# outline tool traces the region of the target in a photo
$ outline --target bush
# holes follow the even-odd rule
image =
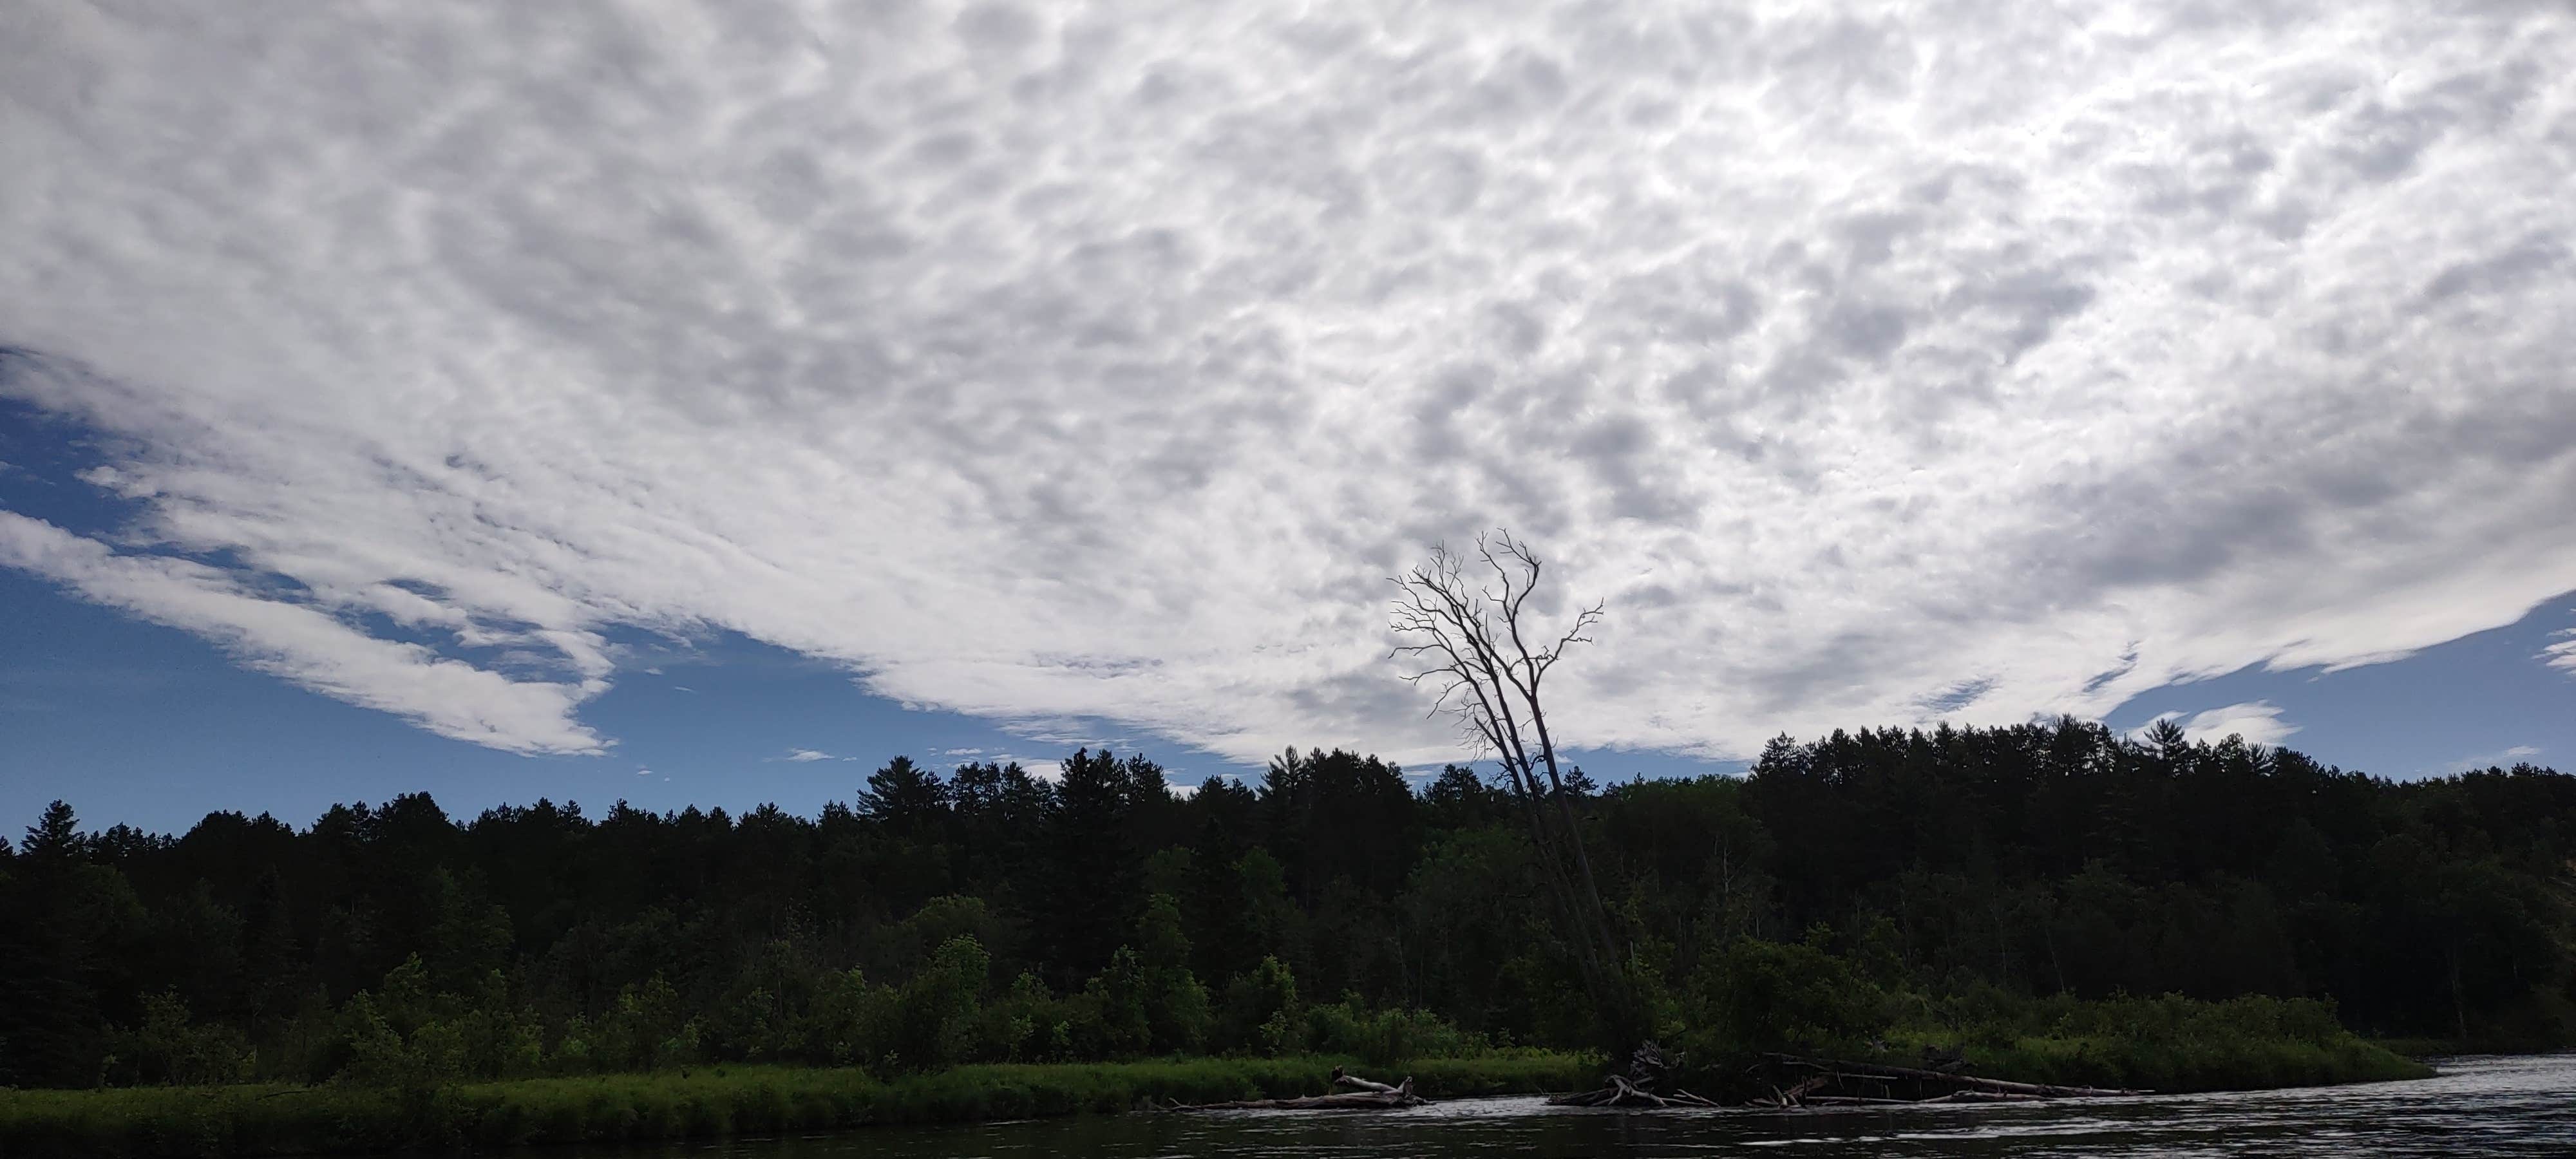
[[[241,1033],[227,1025],[195,1023],[181,998],[174,991],[145,997],[140,1025],[116,1036],[110,1078],[119,1083],[187,1085],[244,1082],[252,1078],[258,1058]]]
[[[1087,1058],[1128,1058],[1144,1053],[1152,1043],[1152,1025],[1149,1007],[1150,985],[1141,958],[1133,948],[1123,946],[1116,951],[1109,966],[1086,983],[1083,1010],[1075,1023],[1076,1047]]]
[[[1491,1044],[1481,1036],[1467,1033],[1429,1011],[1394,1009],[1370,1011],[1353,996],[1340,1003],[1313,1006],[1306,1013],[1306,1041],[1310,1048],[1332,1054],[1350,1054],[1372,1064],[1389,1064],[1419,1059],[1468,1057],[1491,1051]]]
[[[608,1012],[595,1024],[578,1024],[567,1032],[567,1039],[579,1038],[577,1049],[568,1041],[564,1053],[583,1058],[592,1069],[611,1071],[646,1071],[689,1064],[701,1059],[702,1033],[698,1020],[683,1013],[679,994],[658,972],[641,985],[624,986]]]
[[[1218,1023],[1218,1048],[1275,1057],[1303,1049],[1304,1026],[1293,973],[1275,957],[1265,956],[1254,968],[1236,977],[1227,986]]]
[[[1714,1054],[1800,1049],[1809,1050],[1849,1045],[1885,1030],[1890,1024],[1887,995],[1845,962],[1812,943],[1786,944],[1741,937],[1692,975],[1687,1004],[1692,1022],[1687,1044],[1696,1051]]]
[[[990,957],[974,936],[958,935],[942,943],[925,966],[901,990],[894,1068],[935,1071],[967,1060],[983,993]]]

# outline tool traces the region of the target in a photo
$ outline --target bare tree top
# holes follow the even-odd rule
[[[1390,655],[1414,658],[1421,667],[1406,678],[1417,686],[1428,682],[1439,690],[1431,712],[1457,715],[1470,745],[1510,756],[1520,745],[1521,716],[1543,730],[1536,705],[1544,678],[1572,644],[1591,641],[1588,631],[1602,620],[1602,603],[1582,607],[1561,631],[1543,630],[1527,615],[1527,603],[1541,581],[1544,565],[1531,547],[1505,530],[1478,535],[1471,558],[1436,544],[1426,562],[1391,580],[1400,590],[1392,605],[1390,625],[1403,640]]]

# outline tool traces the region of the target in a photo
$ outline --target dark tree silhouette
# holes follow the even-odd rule
[[[1615,1058],[1630,1052],[1651,1029],[1602,897],[1576,809],[1589,780],[1561,770],[1542,695],[1546,675],[1602,616],[1601,604],[1579,609],[1561,630],[1541,626],[1529,604],[1541,581],[1542,563],[1526,544],[1500,532],[1477,538],[1474,564],[1436,546],[1427,562],[1393,581],[1399,589],[1390,624],[1402,640],[1394,652],[1420,664],[1411,680],[1437,690],[1433,711],[1453,715],[1472,748],[1495,755],[1519,804],[1564,932]]]

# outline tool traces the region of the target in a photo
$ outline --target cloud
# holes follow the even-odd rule
[[[2283,710],[2263,700],[2231,705],[2198,713],[2185,718],[2181,712],[2170,712],[2158,715],[2145,726],[2130,732],[2131,738],[2141,738],[2154,723],[2170,720],[2177,721],[2188,741],[2216,741],[2229,736],[2241,736],[2246,743],[2254,745],[2277,745],[2288,736],[2301,731],[2301,727],[2280,719]]]
[[[1782,729],[2107,710],[2143,689],[2250,665],[2333,665],[2395,655],[2509,621],[2576,584],[2574,384],[2576,15],[2535,6],[2307,2],[2053,10],[1970,2],[1715,11],[1706,6],[1249,4],[1175,9],[1132,21],[1109,9],[664,3],[567,13],[525,5],[271,10],[166,6],[130,16],[39,0],[0,43],[1,393],[103,432],[101,486],[140,514],[81,535],[13,516],[10,564],[227,645],[255,665],[452,736],[523,752],[597,751],[577,712],[612,676],[608,633],[732,631],[848,667],[883,696],[1007,721],[1092,720],[1245,759],[1344,738],[1416,765],[1455,754],[1386,657],[1382,581],[1437,540],[1508,525],[1544,547],[1559,591],[1610,603],[1600,643],[1556,674],[1566,741],[1739,758]]]
[[[2462,757],[2440,767],[2437,771],[2448,776],[2491,768],[2506,767],[2527,762],[2542,752],[2537,746],[2517,745],[2500,750]]]
[[[2539,658],[2550,666],[2576,674],[2576,629],[2567,629],[2553,634],[2559,641],[2545,647]]]
[[[555,682],[519,680],[438,655],[426,647],[373,638],[336,619],[322,604],[243,589],[237,575],[184,559],[119,554],[107,545],[15,513],[0,511],[0,563],[48,577],[87,599],[209,638],[250,667],[280,673],[317,692],[406,717],[435,733],[511,751],[531,753],[597,753],[607,743],[570,717],[574,706],[606,686],[600,681]]]
[[[774,759],[798,763],[807,763],[834,759],[831,754],[807,748],[791,748],[785,756]]]

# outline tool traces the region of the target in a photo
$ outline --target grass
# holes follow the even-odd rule
[[[87,1091],[0,1091],[0,1156],[250,1156],[770,1134],[892,1123],[934,1123],[1124,1111],[1146,1098],[1196,1102],[1320,1093],[1333,1065],[1359,1066],[1349,1057],[1307,1056],[1281,1059],[1189,1059],[1106,1064],[980,1065],[880,1082],[856,1070],[731,1065],[665,1073],[528,1079],[403,1092],[334,1085],[129,1088]],[[1417,1091],[1434,1098],[1570,1089],[1590,1085],[1601,1069],[1597,1059],[1569,1054],[1509,1050],[1472,1058],[1423,1060],[1407,1066],[1364,1068],[1362,1074],[1415,1077]]]
[[[2331,1085],[2430,1077],[2434,1071],[2422,1064],[2355,1037],[2321,1043],[2287,1039],[2145,1041],[2106,1037],[2023,1037],[2001,1046],[1972,1047],[1965,1052],[1980,1074],[2048,1084],[2114,1087],[2173,1093]]]
[[[1953,1043],[1979,1075],[2029,1082],[2151,1090],[2168,1093],[2312,1086],[2431,1077],[2432,1069],[2402,1053],[2352,1033],[2336,1021],[2330,1004],[2255,996],[2209,1003],[2166,996],[2083,1001],[2065,997],[1998,1003],[1963,1020],[1964,1025],[1936,1030],[1918,1027],[1889,1036],[1895,1048],[1883,1061],[1899,1063],[1945,1041]]]
[[[2542,1036],[2494,1036],[2448,1037],[2373,1037],[2369,1041],[2392,1053],[2413,1059],[2476,1054],[2535,1054],[2566,1050],[2570,1044],[2561,1038]]]

